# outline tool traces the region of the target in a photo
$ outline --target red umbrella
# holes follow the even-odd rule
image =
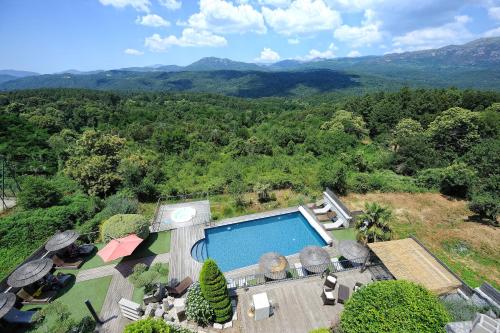
[[[123,238],[115,239],[110,242],[103,248],[97,253],[102,259],[105,263],[131,254],[143,240],[136,235],[132,234]]]

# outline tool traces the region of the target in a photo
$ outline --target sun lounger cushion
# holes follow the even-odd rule
[[[336,284],[337,282],[337,278],[333,276],[329,276],[328,275],[327,280],[333,284]]]

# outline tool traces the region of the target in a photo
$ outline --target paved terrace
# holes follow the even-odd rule
[[[329,327],[339,321],[339,315],[344,308],[343,304],[329,305],[324,305],[321,296],[324,280],[317,276],[314,277],[254,287],[245,292],[242,288],[238,292],[238,315],[240,332],[249,333],[269,333],[273,332],[304,333],[319,327]],[[260,321],[256,321],[248,315],[252,302],[252,296],[266,291],[269,299],[277,308],[271,317]],[[338,277],[338,284],[334,291],[335,298],[337,299],[338,285],[343,284],[349,287],[351,294],[355,283],[360,282],[364,284],[371,282],[372,276],[369,269],[362,273],[358,269],[354,270],[335,273]]]

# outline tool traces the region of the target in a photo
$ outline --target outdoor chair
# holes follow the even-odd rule
[[[11,324],[21,324],[28,325],[32,323],[33,321],[33,317],[36,312],[37,311],[21,311],[16,308],[12,308],[9,312],[2,317],[2,319]]]
[[[61,269],[79,269],[83,263],[85,261],[80,258],[72,258],[71,260],[67,259],[68,258],[63,259],[56,255],[55,254],[52,258],[56,268]]]
[[[328,274],[325,280],[324,285],[325,286],[332,289],[332,290],[335,289],[338,279],[336,275],[332,274]]]
[[[186,277],[178,284],[174,287],[171,287],[167,286],[166,288],[169,295],[174,297],[178,297],[182,296],[193,283],[192,279],[190,277]]]
[[[95,247],[93,244],[84,244],[79,246],[78,247],[78,254],[83,256],[87,256],[91,254],[94,251]]]
[[[325,286],[323,286],[323,291],[321,295],[322,300],[324,305],[335,305],[336,303],[336,301],[334,297],[333,289],[331,289]]]
[[[40,296],[35,297],[27,292],[23,289],[21,289],[16,295],[22,300],[22,304],[25,305],[32,304],[36,305],[37,304],[45,304],[51,302],[57,295],[57,291],[51,290],[43,292],[39,295]]]

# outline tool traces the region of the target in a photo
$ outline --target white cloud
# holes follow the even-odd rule
[[[158,0],[160,4],[161,5],[167,8],[167,9],[174,10],[180,9],[182,5],[182,2],[179,0]]]
[[[291,2],[291,0],[258,0],[258,3],[261,5],[266,5],[278,7],[284,7],[288,6]]]
[[[101,4],[106,5],[110,5],[117,8],[123,8],[129,6],[130,6],[139,11],[148,12],[149,12],[149,8],[151,4],[149,0],[99,0]]]
[[[496,37],[500,36],[500,27],[498,27],[487,31],[482,34],[483,37]]]
[[[259,57],[254,60],[258,62],[270,63],[278,61],[280,59],[280,55],[275,51],[269,48],[264,48],[261,52]]]
[[[500,7],[491,7],[493,8],[489,8],[488,11],[489,16],[495,20],[496,20],[500,21]]]
[[[341,8],[343,12],[344,11],[363,11],[367,9],[374,7],[372,6],[378,3],[383,2],[383,0],[327,0],[327,3],[331,5],[332,7],[337,8]]]
[[[289,38],[287,41],[288,43],[292,45],[296,45],[300,43],[300,40],[297,38]]]
[[[277,33],[285,35],[300,34],[333,29],[341,24],[341,18],[339,13],[333,10],[326,5],[323,0],[296,0],[291,3],[289,7],[285,9],[280,8],[272,9],[265,7],[261,8],[266,21]]]
[[[361,53],[359,51],[355,50],[351,50],[347,55],[347,57],[360,57],[361,55]]]
[[[200,12],[191,15],[187,22],[189,26],[197,30],[203,30],[221,34],[232,33],[243,33],[247,32],[266,33],[267,31],[262,14],[256,10],[249,4],[234,5],[233,3],[222,0],[200,0]]]
[[[437,27],[431,27],[414,30],[403,35],[394,37],[392,41],[394,47],[400,50],[409,51],[437,48],[451,44],[458,44],[466,42],[476,37],[476,36],[467,29],[466,24],[472,19],[468,16],[463,15],[461,16],[455,16],[454,21]]]
[[[155,14],[149,14],[144,16],[136,18],[136,23],[139,24],[146,26],[155,27],[166,27],[170,26],[170,22],[164,19],[160,16]]]
[[[136,49],[128,48],[124,50],[124,53],[130,55],[139,56],[144,54],[145,53]]]
[[[294,59],[305,61],[308,61],[316,59],[330,59],[335,57],[336,56],[334,52],[337,48],[333,43],[331,43],[328,48],[328,49],[324,51],[320,51],[316,49],[311,49],[307,55],[303,56],[299,56]]]
[[[375,19],[375,15],[373,11],[368,9],[364,13],[364,18],[362,21],[360,26],[355,26],[343,25],[334,31],[334,37],[341,41],[345,42],[349,42],[353,46],[357,47],[360,46],[369,46],[373,43],[379,42],[382,38],[382,33],[379,29],[383,22]]]
[[[227,41],[224,37],[215,35],[207,31],[197,31],[191,28],[187,28],[182,31],[182,35],[179,37],[172,35],[162,38],[159,34],[155,34],[145,39],[145,46],[152,51],[158,52],[165,51],[171,46],[190,47],[218,47],[227,45]]]

